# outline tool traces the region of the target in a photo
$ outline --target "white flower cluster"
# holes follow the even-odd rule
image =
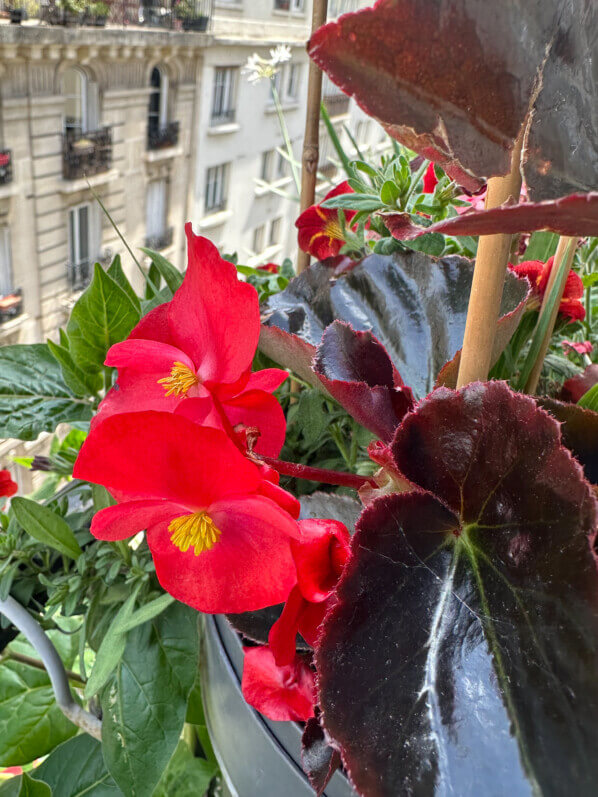
[[[241,71],[246,74],[249,83],[256,84],[265,78],[270,80],[279,70],[279,66],[283,63],[291,59],[291,51],[289,47],[285,45],[280,45],[275,48],[270,50],[270,59],[265,59],[256,53],[250,56],[246,64]]]

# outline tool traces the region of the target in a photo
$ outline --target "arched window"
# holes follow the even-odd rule
[[[160,131],[166,127],[168,120],[168,77],[164,70],[158,67],[154,67],[151,73],[150,82],[150,95],[148,117],[148,135],[150,140],[157,137]]]
[[[94,130],[98,124],[98,99],[97,84],[89,80],[85,72],[77,67],[70,67],[64,71],[62,79],[62,89],[64,100],[64,131],[80,134]]]

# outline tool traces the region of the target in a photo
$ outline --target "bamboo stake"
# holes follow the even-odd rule
[[[322,78],[322,72],[314,62],[310,60],[309,71],[306,122],[302,158],[302,169],[300,207],[300,213],[314,204],[317,173],[319,158],[319,133]],[[313,0],[312,23],[311,29],[312,33],[324,24],[327,18],[328,0]],[[298,274],[305,270],[309,265],[310,255],[299,249],[296,270]]]
[[[486,380],[490,368],[495,335],[513,235],[496,234],[480,237],[478,246],[459,370],[457,387],[461,387],[473,381]],[[513,149],[511,171],[509,175],[489,179],[485,207],[490,209],[501,205],[511,197],[518,200],[520,194],[522,180],[520,166],[523,136],[520,135]]]
[[[565,290],[566,282],[566,277],[562,282],[560,291],[551,313],[549,323],[537,358],[531,371],[524,389],[525,393],[532,394],[536,392],[544,361],[551,339],[558,314],[560,304]],[[545,291],[542,306],[540,310],[539,319],[563,264],[563,258],[566,258],[565,268],[567,276],[572,266],[578,241],[577,237],[569,237],[561,236],[558,245],[549,279]]]

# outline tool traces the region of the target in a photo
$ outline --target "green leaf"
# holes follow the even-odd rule
[[[35,777],[50,785],[56,797],[119,797],[122,793],[108,772],[103,759],[101,745],[97,740],[86,734],[82,734],[58,746],[51,754],[34,772]]]
[[[99,647],[91,674],[85,687],[84,694],[85,698],[89,699],[98,693],[107,682],[115,669],[123,654],[126,644],[126,633],[119,627],[132,615],[139,590],[139,586],[137,586],[120,608],[109,627]]]
[[[527,248],[525,252],[525,261],[537,260],[545,262],[555,254],[559,238],[558,234],[547,231],[539,231],[532,234]]]
[[[431,233],[422,236],[422,237],[413,241],[408,241],[400,242],[406,247],[415,251],[423,252],[433,257],[441,257],[445,248],[445,240],[444,236],[438,233]]]
[[[72,357],[79,367],[92,372],[98,372],[102,370],[107,351],[113,344],[124,340],[140,318],[140,312],[123,288],[96,263],[92,282],[74,306],[67,327]]]
[[[136,627],[156,617],[168,608],[175,600],[170,594],[164,594],[146,604],[138,610],[133,613],[128,619],[115,618],[114,625],[117,631],[124,634]]]
[[[591,387],[577,402],[578,406],[598,412],[598,384]]]
[[[167,260],[164,256],[159,253],[147,248],[141,247],[141,250],[151,259],[152,263],[156,268],[173,294],[181,285],[183,281],[184,275]]]
[[[380,192],[380,197],[383,203],[394,208],[396,208],[400,193],[399,188],[393,180],[386,180],[383,185]]]
[[[103,753],[108,768],[114,779],[128,797],[148,797],[159,781],[177,745],[184,724],[188,698],[194,683],[197,670],[199,649],[198,614],[189,607],[176,602],[152,621],[130,632],[124,654],[111,680],[102,692],[101,703],[103,713],[102,732]]]
[[[197,797],[205,793],[218,770],[218,766],[212,762],[205,759],[194,757],[185,741],[180,741],[171,759],[154,792],[152,797]]]
[[[583,275],[582,280],[584,288],[591,287],[598,283],[598,272],[594,272],[592,273]]]
[[[140,310],[140,301],[129,281],[122,267],[120,255],[116,255],[106,273],[122,288],[138,310]]]
[[[0,766],[14,766],[26,764],[37,758],[47,754],[59,744],[75,734],[78,730],[64,715],[56,703],[52,687],[48,676],[45,672],[18,662],[7,659],[0,664]]]
[[[331,208],[370,211],[375,211],[383,208],[383,204],[379,196],[371,194],[342,194],[326,200],[322,203],[322,207],[327,208]]]
[[[92,415],[92,408],[89,402],[75,396],[65,383],[60,366],[46,344],[0,346],[0,437],[33,440],[42,432],[54,431],[58,424],[89,420]]]
[[[37,780],[33,780],[26,772],[16,777],[11,779],[4,784],[0,785],[0,797],[51,797],[52,793],[50,786]]]
[[[166,286],[153,297],[148,300],[143,300],[141,303],[141,315],[144,316],[156,307],[169,301],[172,299],[172,291]]]
[[[14,497],[11,503],[11,507],[19,524],[35,539],[42,543],[51,547],[70,558],[76,559],[83,553],[73,533],[67,523],[50,509],[31,500],[21,497]]]
[[[78,367],[74,361],[69,349],[48,340],[47,344],[50,351],[60,365],[65,383],[72,392],[78,396],[94,396],[102,386],[97,374],[84,371]]]

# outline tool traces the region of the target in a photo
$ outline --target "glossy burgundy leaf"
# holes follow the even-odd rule
[[[325,329],[336,319],[347,322],[357,331],[371,331],[386,351],[405,384],[411,387],[416,397],[423,397],[433,388],[435,377],[444,363],[453,357],[462,344],[473,270],[470,260],[454,256],[437,260],[420,253],[414,252],[389,256],[370,255],[345,273],[333,277],[325,264],[317,263],[292,280],[284,291],[271,297],[263,307],[263,321],[260,348],[273,359],[317,385],[321,384],[311,369],[311,362]],[[510,314],[511,331],[515,328],[524,309],[529,291],[528,283],[508,274],[501,309],[501,317]],[[500,355],[500,350],[495,350],[495,359]]]
[[[534,104],[536,109],[527,138],[525,173],[530,197],[538,199],[598,188],[595,164],[598,159],[598,89],[591,56],[598,14],[593,0],[511,0],[499,4],[472,3],[467,0],[378,0],[374,6],[340,18],[316,31],[309,44],[310,55],[346,93],[354,97],[363,110],[380,121],[389,134],[442,167],[458,183],[474,191],[486,177],[508,172],[512,145]]]
[[[598,383],[598,364],[591,364],[584,369],[583,373],[566,380],[563,385],[559,398],[565,402],[577,403],[588,390]]]
[[[312,717],[306,724],[302,738],[302,746],[301,759],[303,768],[317,797],[321,796],[331,778],[341,763],[340,754],[328,744],[323,730],[317,717]]]
[[[395,797],[399,794],[476,796],[483,794],[594,794],[598,778],[595,742],[598,728],[598,574],[590,546],[596,522],[596,503],[578,465],[561,443],[558,424],[529,397],[511,392],[504,383],[471,384],[459,392],[439,389],[422,401],[397,430],[392,449],[398,466],[422,490],[379,498],[363,511],[352,544],[353,553],[337,589],[338,602],[327,616],[316,652],[323,723],[329,736],[341,749],[344,763],[359,793],[368,797]]]
[[[541,398],[537,402],[561,423],[561,431],[564,445],[571,451],[583,467],[587,479],[594,485],[598,484],[598,413],[572,403],[568,403],[548,398]]]
[[[414,224],[408,214],[382,214],[381,216],[392,235],[399,240],[411,240],[432,232],[453,236],[467,235],[475,236],[499,233],[513,234],[521,232],[532,232],[538,230],[548,230],[565,236],[598,236],[598,191],[587,194],[575,194],[558,199],[518,204],[507,204],[500,207],[487,210],[471,210],[461,215],[424,227]]]
[[[404,385],[384,348],[370,332],[357,332],[347,324],[336,321],[325,330],[313,363],[313,369],[328,392],[363,426],[385,441],[390,441],[395,429],[406,413],[412,409],[414,401],[411,389]]]

